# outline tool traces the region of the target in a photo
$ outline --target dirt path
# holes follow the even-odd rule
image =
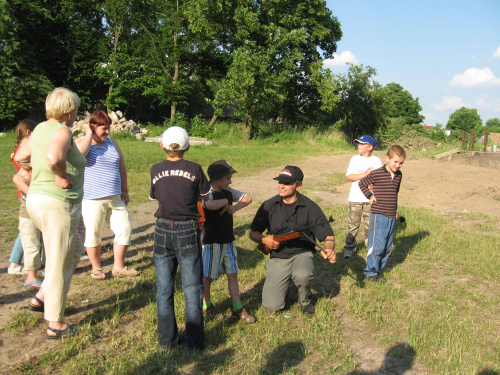
[[[465,212],[486,214],[500,219],[500,203],[499,174],[498,170],[424,158],[412,159],[410,155],[403,168],[403,181],[399,198],[399,205],[406,206],[428,208],[442,215],[458,215]],[[332,155],[328,156],[309,157],[294,163],[302,168],[305,174],[304,189],[306,195],[320,199],[323,206],[346,205],[350,184],[346,183],[333,187],[326,184],[329,176],[339,173],[344,173],[352,155]],[[338,297],[340,321],[346,341],[351,347],[359,362],[358,371],[365,373],[386,373],[378,370],[386,358],[386,348],[378,345],[374,339],[369,339],[370,350],[366,350],[368,340],[359,333],[368,331],[363,324],[350,314],[340,293]],[[21,279],[7,274],[8,254],[12,244],[6,244],[2,252],[4,256],[0,264],[0,327],[10,320],[11,315],[24,310],[34,292],[23,287]],[[279,173],[280,167],[262,170],[257,176],[233,177],[233,186],[252,195],[254,202],[245,212],[245,216],[252,217],[261,202],[276,193],[276,182],[271,179]],[[28,352],[35,356],[49,345],[40,341],[42,332],[36,332],[21,339],[9,340],[10,334],[3,331],[0,335],[0,371],[10,362],[16,362],[29,359]],[[131,208],[134,231],[130,256],[139,257],[138,253],[152,245],[147,235],[152,233],[154,228],[153,214],[156,208],[156,202],[150,202]],[[90,269],[87,262],[80,262],[72,285],[84,283]],[[421,366],[416,362],[408,374],[424,374]],[[106,290],[99,295],[94,296],[95,301],[107,298]],[[88,309],[82,308],[75,313],[84,316],[88,313]],[[72,287],[70,291],[70,297],[78,294],[78,288]],[[109,253],[105,257],[111,257]]]

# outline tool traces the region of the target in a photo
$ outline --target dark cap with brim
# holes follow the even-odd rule
[[[303,173],[299,167],[295,166],[287,165],[280,173],[278,177],[274,178],[274,180],[276,180],[280,182],[288,182],[303,181],[303,177],[304,177]]]
[[[215,180],[217,180],[225,176],[233,173],[237,173],[237,171],[233,169],[231,165],[225,160],[220,160],[213,162],[208,168],[207,172],[209,176],[209,182],[211,182]]]

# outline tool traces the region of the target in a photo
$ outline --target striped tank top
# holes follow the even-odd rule
[[[83,200],[97,199],[121,194],[121,179],[119,170],[120,160],[120,156],[113,144],[110,138],[107,138],[101,146],[91,144],[90,149],[87,155],[87,164],[85,168],[83,189],[84,191]]]

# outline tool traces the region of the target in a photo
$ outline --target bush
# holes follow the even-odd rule
[[[208,138],[211,136],[212,130],[213,128],[208,126],[208,122],[202,119],[200,115],[196,115],[191,121],[189,132],[190,136]]]

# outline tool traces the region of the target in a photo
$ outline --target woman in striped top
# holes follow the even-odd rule
[[[82,214],[85,226],[85,248],[92,266],[91,277],[95,279],[105,279],[106,275],[101,267],[101,244],[104,221],[108,221],[111,229],[115,235],[113,246],[114,264],[111,275],[115,277],[136,276],[140,273],[125,266],[125,256],[131,241],[132,224],[127,207],[129,200],[127,185],[127,174],[122,153],[116,141],[109,137],[111,120],[105,111],[99,110],[92,114],[87,125],[92,130],[76,141],[78,147],[87,160],[84,178],[82,210]]]

